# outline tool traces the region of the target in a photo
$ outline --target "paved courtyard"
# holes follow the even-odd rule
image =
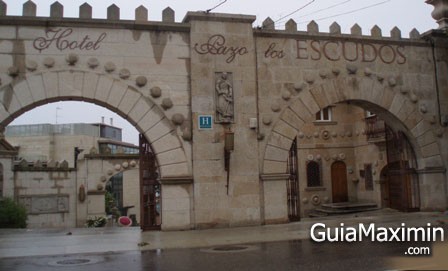
[[[282,264],[282,270],[292,270],[299,266],[312,270],[325,269],[334,266],[338,270],[345,270],[350,266],[360,270],[383,270],[396,266],[406,268],[448,267],[448,262],[443,255],[446,255],[446,242],[439,244],[428,243],[414,244],[406,242],[380,243],[376,242],[338,243],[318,243],[310,241],[310,229],[313,224],[321,222],[329,226],[339,226],[342,221],[347,226],[363,223],[374,223],[379,226],[398,227],[404,222],[408,226],[424,226],[428,223],[438,226],[446,226],[448,222],[448,214],[439,212],[429,213],[401,213],[387,209],[383,210],[350,215],[313,219],[305,219],[300,222],[279,225],[218,229],[166,232],[142,232],[137,228],[91,228],[34,230],[0,230],[0,270],[49,270],[65,267],[82,266],[82,270],[114,270],[120,266],[128,266],[135,270],[146,270],[151,266],[157,266],[157,270],[190,270],[195,266],[200,270],[205,270],[211,265],[215,266],[214,270],[268,270],[274,270],[277,265]],[[411,246],[427,246],[431,248],[431,256],[405,256],[406,249]],[[233,267],[229,269],[223,267]]]
[[[25,271],[32,270],[36,271],[67,270],[99,271],[106,270],[217,270],[311,270],[394,270],[398,269],[413,270],[447,268],[447,262],[443,265],[429,257],[414,257],[399,261],[391,255],[400,255],[407,245],[402,243],[385,244],[365,242],[353,244],[343,243],[328,243],[320,244],[305,240],[298,240],[294,241],[285,241],[205,248],[162,249],[141,251],[117,252],[107,252],[103,253],[29,257],[21,258],[10,258],[0,260],[0,270],[6,270]]]

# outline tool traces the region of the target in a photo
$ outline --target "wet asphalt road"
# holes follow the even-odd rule
[[[373,243],[369,242],[349,243],[317,243],[307,240],[294,241],[241,245],[213,248],[197,249],[180,249],[141,251],[118,253],[84,254],[61,256],[10,258],[0,259],[0,270],[4,271],[77,270],[89,271],[116,270],[124,271],[145,270],[238,270],[308,270],[389,270],[394,268],[389,261],[390,256],[402,256],[411,243]]]

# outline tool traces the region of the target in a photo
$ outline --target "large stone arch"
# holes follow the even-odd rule
[[[393,126],[405,132],[413,147],[417,157],[419,169],[430,168],[443,168],[444,164],[440,151],[438,137],[443,136],[443,129],[438,126],[436,117],[433,112],[429,112],[424,104],[420,102],[420,98],[415,95],[413,90],[405,88],[406,83],[398,85],[394,78],[385,79],[381,76],[369,75],[364,76],[358,75],[337,76],[332,79],[328,79],[319,84],[312,84],[298,93],[295,97],[290,99],[281,109],[269,133],[262,158],[261,173],[266,174],[284,173],[287,166],[288,151],[294,138],[299,134],[302,127],[305,123],[314,120],[315,113],[329,105],[341,102],[350,102],[375,112]]]
[[[191,165],[184,149],[183,142],[177,134],[176,127],[152,98],[141,93],[136,86],[130,85],[126,81],[104,74],[89,70],[71,68],[58,70],[54,69],[41,72],[29,73],[21,78],[16,78],[10,83],[0,88],[0,126],[5,127],[14,119],[25,112],[43,104],[59,101],[84,101],[103,106],[113,111],[129,121],[151,142],[158,164],[162,178],[185,176],[191,176]]]

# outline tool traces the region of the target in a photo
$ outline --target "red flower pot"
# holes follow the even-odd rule
[[[118,224],[121,226],[128,227],[132,225],[132,221],[129,217],[125,216],[122,216],[118,218]]]

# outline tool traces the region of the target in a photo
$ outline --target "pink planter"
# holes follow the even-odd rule
[[[132,220],[128,217],[126,216],[122,216],[118,218],[118,223],[119,225],[124,227],[128,227],[132,225]]]

